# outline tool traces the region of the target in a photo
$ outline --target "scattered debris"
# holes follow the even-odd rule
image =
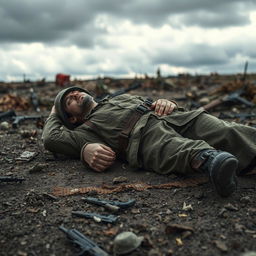
[[[8,130],[10,127],[9,123],[6,121],[2,122],[0,124],[0,129],[3,130]]]
[[[227,209],[226,208],[222,208],[218,214],[218,217],[225,218],[229,217],[228,216]]]
[[[182,214],[178,214],[178,215],[180,218],[184,218],[188,217],[188,215],[183,213]]]
[[[48,165],[43,163],[36,163],[36,164],[32,166],[29,170],[29,173],[35,173],[40,172],[47,168]]]
[[[37,154],[37,152],[24,151],[17,159],[16,157],[16,160],[21,161],[28,162],[32,160]]]
[[[193,209],[192,205],[191,204],[187,205],[186,204],[184,201],[183,205],[182,210],[187,211],[192,211]]]
[[[113,227],[107,230],[103,231],[104,234],[108,236],[115,236],[118,232],[119,229],[117,227]]]
[[[22,130],[20,133],[22,138],[33,138],[37,136],[37,130]]]
[[[235,223],[235,228],[236,232],[241,233],[243,233],[244,229],[245,231],[245,226],[238,223]]]
[[[42,211],[42,215],[45,217],[46,217],[47,211],[45,209]]]
[[[238,211],[239,209],[230,203],[229,203],[225,205],[224,204],[224,208],[231,211]]]
[[[12,123],[16,116],[28,116],[40,113],[48,113],[53,104],[56,93],[59,88],[54,84],[48,84],[44,91],[40,91],[36,84],[26,83],[0,85],[2,93],[22,96],[28,103],[26,109],[23,105],[19,107],[9,101],[6,106],[0,105],[1,110],[6,112],[0,113],[0,136],[2,144],[0,159],[2,165],[2,175],[23,175],[30,180],[21,186],[5,185],[1,186],[2,210],[0,218],[3,225],[1,244],[4,252],[10,248],[10,254],[24,256],[42,254],[75,253],[73,249],[69,252],[69,244],[55,238],[59,235],[52,230],[54,224],[64,223],[76,227],[82,227],[85,234],[96,239],[100,246],[104,246],[109,253],[113,248],[113,238],[120,232],[128,230],[145,235],[142,246],[134,254],[155,256],[192,254],[201,250],[203,254],[211,253],[218,255],[218,251],[228,254],[237,254],[248,251],[248,256],[254,248],[253,241],[256,237],[256,233],[253,225],[253,219],[256,215],[256,210],[253,206],[255,186],[247,177],[243,180],[240,195],[235,194],[233,203],[224,205],[221,210],[219,199],[211,196],[205,186],[193,189],[180,189],[207,183],[208,179],[192,182],[188,179],[181,180],[178,176],[168,175],[167,181],[175,181],[165,184],[161,184],[167,180],[163,177],[155,180],[148,171],[142,179],[132,179],[128,172],[128,164],[123,164],[119,175],[125,175],[116,177],[110,171],[111,179],[108,175],[108,185],[96,186],[102,183],[98,179],[93,182],[89,179],[81,180],[75,169],[80,163],[72,165],[64,158],[52,156],[51,160],[55,160],[44,166],[40,161],[47,161],[40,144],[41,128],[45,118],[36,121],[24,122],[20,129],[12,129]],[[238,96],[246,100],[245,104],[240,101],[223,102],[210,110],[212,114],[221,118],[246,124],[252,126],[256,125],[256,115],[255,108],[251,103],[256,104],[256,86],[254,76],[249,74],[251,82],[247,79],[247,88],[243,87],[243,82],[238,78],[229,75],[221,77],[217,74],[212,74],[208,76],[191,76],[187,74],[182,74],[178,77],[166,78],[161,77],[161,84],[149,77],[142,79],[142,88],[138,91],[139,95],[148,94],[154,98],[171,97],[177,97],[180,105],[190,109],[194,109],[206,105],[216,99],[222,99],[242,88],[244,92]],[[92,211],[96,208],[102,215],[104,210],[110,210],[113,214],[123,208],[112,204],[96,207],[90,204],[81,204],[81,200],[76,196],[61,198],[64,194],[51,194],[48,189],[57,185],[62,186],[71,186],[70,195],[87,193],[88,196],[97,196],[113,193],[115,201],[130,198],[139,199],[138,206],[124,211],[124,214],[112,228],[112,224],[103,225],[100,216],[93,216],[91,221],[74,218],[70,218],[70,211],[78,209],[82,206],[86,211]],[[109,78],[103,78],[101,83],[105,86],[100,90],[94,81],[76,81],[77,85],[91,90],[94,94],[99,96],[103,93],[115,93],[119,89],[128,88],[131,82]],[[16,164],[15,159],[25,150],[31,152],[38,152],[39,156],[32,163],[26,160],[22,165]],[[33,105],[30,89],[32,85],[39,101]],[[31,251],[26,252],[26,248],[30,240],[34,242],[31,246]],[[122,184],[130,180],[136,182],[146,181],[146,183]],[[36,187],[37,191],[26,192],[34,186],[38,186],[41,181],[42,186]],[[64,173],[59,169],[66,166],[72,168]],[[4,234],[13,234],[15,239],[10,239]],[[213,239],[219,239],[214,246],[210,246]],[[157,191],[152,189],[173,189],[170,191]],[[166,235],[163,234],[162,227],[166,228]],[[197,233],[193,230],[192,226],[197,228]],[[165,87],[169,92],[161,90]],[[14,218],[18,218],[16,222],[12,222]],[[249,175],[255,175],[255,170]],[[13,249],[9,241],[14,244]],[[182,228],[175,226],[180,224]],[[216,230],[222,231],[216,234]],[[201,240],[205,242],[200,245]],[[157,183],[161,185],[151,185]],[[179,91],[170,91],[175,89]],[[33,173],[38,175],[29,175]]]
[[[168,224],[165,229],[165,232],[168,234],[178,233],[182,233],[186,231],[189,231],[193,233],[194,231],[194,229],[192,227],[184,225],[178,224]]]
[[[127,182],[128,178],[127,180],[127,177],[121,176],[117,177],[116,176],[113,180],[113,184],[115,184]]]
[[[241,203],[245,203],[246,204],[250,202],[251,200],[249,196],[245,196],[241,198],[240,201]]]
[[[6,111],[12,109],[14,109],[18,111],[21,111],[29,109],[30,105],[28,100],[22,97],[12,94],[5,94],[7,95],[3,95],[0,99],[0,111]]]
[[[50,194],[46,193],[42,193],[43,196],[53,201],[57,201],[58,199],[58,198]]]
[[[183,244],[183,240],[182,242],[181,238],[176,238],[175,241],[176,239],[176,243],[178,246],[182,246]]]
[[[223,252],[227,252],[228,250],[227,246],[223,241],[215,240],[214,243],[218,249],[222,251]]]

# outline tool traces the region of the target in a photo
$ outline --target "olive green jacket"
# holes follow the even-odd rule
[[[116,152],[118,153],[119,146],[118,138],[120,133],[123,129],[129,117],[135,110],[138,105],[143,103],[145,99],[141,97],[124,94],[110,99],[105,99],[98,104],[87,118],[94,125],[93,129],[87,125],[83,124],[73,130],[69,130],[63,126],[56,114],[51,114],[46,121],[43,132],[43,140],[45,148],[53,152],[75,157],[79,157],[80,154],[83,147],[89,143],[101,143],[109,146]],[[203,112],[205,112],[202,109],[190,111],[185,111],[180,107],[171,114],[160,117],[154,114],[154,111],[147,112],[139,119],[131,133],[126,153],[126,159],[131,167],[141,167],[139,161],[138,153],[142,135],[143,129],[146,125],[150,117],[153,116],[158,119],[166,122],[177,127],[186,125],[188,123]],[[161,147],[163,143],[159,142],[157,146]],[[158,132],[156,128],[156,133]]]

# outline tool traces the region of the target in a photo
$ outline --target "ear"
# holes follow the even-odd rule
[[[77,122],[78,121],[76,117],[74,116],[71,117],[70,118],[69,116],[68,121],[73,124]]]

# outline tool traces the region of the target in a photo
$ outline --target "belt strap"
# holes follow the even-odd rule
[[[119,137],[119,151],[120,157],[124,159],[125,161],[125,154],[127,146],[128,146],[130,134],[132,130],[138,121],[146,112],[150,111],[150,110],[149,106],[153,103],[151,102],[147,102],[147,100],[144,104],[140,104],[136,109],[131,115],[128,120],[124,128],[120,134]]]

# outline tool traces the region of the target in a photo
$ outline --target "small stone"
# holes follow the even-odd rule
[[[167,234],[176,233],[181,233],[187,231],[192,232],[190,233],[194,232],[194,229],[192,227],[184,225],[178,224],[170,224],[166,226],[165,231]]]
[[[130,211],[134,214],[140,214],[140,212],[141,214],[140,209],[136,209],[134,208]]]
[[[113,184],[115,184],[127,182],[127,177],[121,176],[117,177],[116,176],[113,180]]]
[[[168,252],[167,250],[166,256],[172,256],[174,252],[173,249],[168,249]]]
[[[22,251],[18,251],[17,254],[19,256],[27,256],[28,254],[27,253]]]
[[[227,218],[228,217],[227,210],[224,208],[222,208],[219,213],[218,216],[218,217]]]
[[[250,214],[256,214],[256,208],[249,208],[248,211]]]
[[[176,238],[175,241],[176,239],[176,243],[178,246],[182,246],[183,244],[183,240],[182,242],[181,238]]]
[[[8,130],[10,126],[8,122],[4,121],[5,122],[1,122],[0,125],[0,129],[3,130]]]
[[[227,252],[228,250],[228,249],[225,243],[221,241],[218,240],[214,241],[214,242],[217,248],[221,250],[223,252]]]
[[[23,240],[19,243],[22,245],[26,245],[27,243],[27,241]]]
[[[21,161],[25,161],[27,162],[33,159],[37,154],[36,152],[25,151],[17,158],[15,159]]]
[[[245,228],[245,226],[238,223],[235,224],[235,229],[238,233],[242,233]]]
[[[186,232],[183,232],[181,237],[183,238],[181,239],[184,239],[192,235],[192,232],[190,231],[185,231]]]
[[[98,223],[102,221],[101,218],[97,217],[98,216],[93,216],[93,220]]]
[[[22,130],[20,133],[22,138],[27,138],[36,137],[37,135],[37,131],[35,130]]]
[[[230,203],[229,203],[225,205],[224,208],[231,211],[238,211],[239,209]]]
[[[209,103],[210,102],[209,98],[205,97],[204,97],[200,99],[199,102],[201,105],[205,105]]]
[[[177,215],[181,218],[185,218],[189,216],[186,214],[179,214]]]
[[[37,163],[37,164],[33,166],[29,169],[29,173],[33,173],[40,172],[48,166],[45,164]]]
[[[251,201],[249,196],[245,196],[241,198],[240,201],[241,203],[245,203],[246,204],[250,202]]]
[[[148,252],[148,256],[161,256],[162,255],[160,251],[157,249],[152,249]]]
[[[172,211],[169,209],[167,209],[166,212],[166,214],[170,215],[171,213],[172,215]]]

